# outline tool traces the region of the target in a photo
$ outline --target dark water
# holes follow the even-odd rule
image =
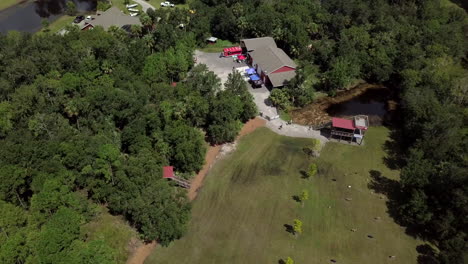
[[[390,96],[390,91],[387,89],[368,89],[364,93],[349,100],[341,103],[332,105],[326,110],[329,115],[335,117],[351,117],[357,115],[369,115],[369,121],[371,125],[377,125],[382,124],[383,120],[387,113],[386,102]]]
[[[41,21],[45,18],[52,22],[61,16],[65,12],[67,0],[38,0],[36,1],[27,1],[7,9],[0,11],[0,32],[5,33],[11,30],[23,31],[32,33],[41,29]],[[96,9],[97,4],[96,0],[71,0],[75,3],[78,12],[84,12],[94,10]]]

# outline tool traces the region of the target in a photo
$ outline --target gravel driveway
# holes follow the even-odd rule
[[[203,64],[207,65],[209,70],[214,72],[221,80],[223,84],[227,81],[228,74],[232,72],[233,68],[248,66],[244,63],[239,63],[235,62],[232,58],[228,58],[220,57],[220,53],[207,53],[196,50],[195,52],[196,64]]]
[[[147,2],[143,0],[132,0],[135,2],[141,5],[142,6],[142,10],[145,12],[149,9],[151,8],[155,10],[157,8],[153,6]]]
[[[234,62],[232,58],[220,58],[219,53],[207,53],[197,50],[195,52],[196,64],[203,64],[207,65],[209,70],[214,72],[221,80],[223,84],[227,81],[228,74],[232,72],[233,68],[245,67],[247,64]],[[310,129],[309,127],[295,124],[287,125],[285,121],[278,118],[267,122],[266,126],[276,133],[283,135],[292,137],[311,138],[315,138],[320,140],[322,144],[328,140],[325,136],[320,135],[320,131]],[[247,83],[249,91],[253,96],[259,112],[262,113],[262,117],[267,120],[278,115],[276,107],[270,105],[268,98],[271,92],[264,86],[260,88],[252,88],[250,84]]]

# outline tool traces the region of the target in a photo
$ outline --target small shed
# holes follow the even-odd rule
[[[210,44],[215,44],[217,42],[218,38],[214,37],[210,37],[205,40]]]
[[[170,179],[174,178],[174,175],[173,166],[164,166],[163,169],[163,178]]]
[[[189,181],[182,178],[177,177],[174,173],[174,169],[173,166],[164,166],[163,169],[163,178],[171,180],[181,187],[186,188],[190,188],[190,183]]]

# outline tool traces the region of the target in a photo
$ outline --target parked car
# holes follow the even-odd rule
[[[161,7],[173,7],[176,6],[168,1],[164,1],[166,2],[161,2]]]
[[[84,16],[80,15],[81,16],[77,16],[74,20],[73,22],[77,24],[84,20],[86,18]]]

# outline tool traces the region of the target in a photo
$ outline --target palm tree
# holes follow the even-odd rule
[[[153,35],[151,34],[147,34],[143,36],[143,39],[147,47],[150,49],[151,53],[153,53],[155,45],[155,41]]]
[[[142,14],[140,17],[140,21],[145,28],[148,29],[152,29],[153,22],[150,16],[146,14]]]

